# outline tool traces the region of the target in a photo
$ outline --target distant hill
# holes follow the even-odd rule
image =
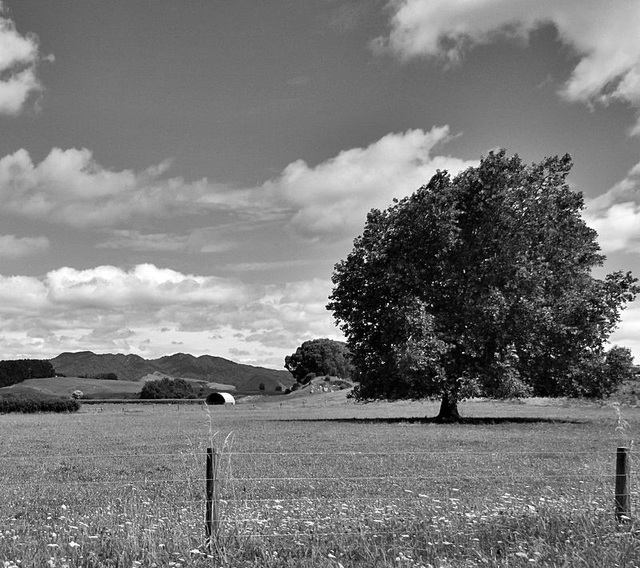
[[[257,391],[260,383],[264,383],[266,392],[274,391],[277,385],[284,390],[295,382],[290,372],[240,364],[218,357],[207,355],[196,357],[192,355],[181,353],[150,360],[145,359],[137,355],[111,354],[96,354],[86,351],[74,353],[65,352],[50,360],[56,372],[68,376],[93,376],[103,373],[115,373],[120,381],[139,381],[148,375],[155,373],[175,378],[194,379],[209,382],[221,383],[235,386],[238,391]]]
[[[0,396],[6,392],[30,394],[34,391],[50,395],[68,397],[76,390],[80,390],[86,398],[97,398],[101,399],[116,398],[138,398],[143,385],[142,382],[102,380],[72,377],[53,377],[40,379],[28,379],[18,384],[0,389]]]

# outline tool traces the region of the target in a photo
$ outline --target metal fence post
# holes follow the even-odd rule
[[[616,466],[615,499],[616,518],[618,522],[631,518],[630,480],[630,467],[629,448],[625,447],[617,447]]]

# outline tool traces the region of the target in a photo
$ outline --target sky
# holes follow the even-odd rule
[[[640,273],[640,4],[637,0],[397,0],[82,0],[0,0],[0,358],[51,358],[63,352],[134,353],[150,359],[178,352],[215,355],[242,363],[279,368],[303,341],[322,337],[343,338],[326,308],[334,265],[349,254],[371,208],[385,208],[424,185],[438,169],[456,174],[499,147],[531,164],[547,156],[571,154],[575,163],[568,183],[585,197],[584,219],[596,232],[607,260],[599,275],[619,269]],[[640,363],[640,302],[629,304],[611,341],[630,348]]]

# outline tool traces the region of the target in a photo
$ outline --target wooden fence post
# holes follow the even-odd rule
[[[616,518],[618,522],[625,520],[631,517],[630,480],[630,469],[629,448],[625,447],[618,447],[616,459],[616,475],[615,492]]]
[[[219,456],[216,448],[207,448],[206,475],[206,500],[205,523],[205,529],[206,541],[210,550],[217,548],[218,543],[220,514],[219,509],[219,503],[220,497],[218,473],[219,475]]]

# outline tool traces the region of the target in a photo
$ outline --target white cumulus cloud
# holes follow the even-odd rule
[[[158,268],[151,264],[141,264],[128,271],[114,266],[101,266],[93,269],[79,270],[67,267],[61,268],[48,273],[46,280],[49,296],[55,303],[85,308],[142,308],[152,306],[174,306],[206,304],[212,306],[234,302],[242,302],[247,300],[243,287],[239,282],[208,276],[185,275],[174,270]]]
[[[632,202],[616,204],[599,213],[586,212],[585,217],[588,224],[598,232],[598,242],[605,253],[621,251],[640,253],[640,205]]]
[[[629,171],[625,177],[606,192],[595,198],[587,201],[584,216],[587,223],[598,232],[598,240],[604,253],[623,251],[627,252],[640,253],[640,162]]]
[[[22,111],[31,94],[41,90],[41,85],[36,76],[36,67],[41,58],[39,51],[38,39],[34,34],[23,35],[16,30],[15,23],[10,19],[3,16],[4,10],[4,5],[0,1],[0,114],[9,115],[17,115]]]
[[[615,100],[623,101],[636,107],[640,106],[640,6],[637,0],[584,1],[580,0],[421,0],[392,0],[389,4],[391,12],[390,30],[388,35],[375,39],[373,46],[380,50],[390,50],[404,59],[421,56],[440,58],[452,63],[459,61],[465,50],[506,38],[526,41],[531,31],[546,23],[553,23],[562,41],[573,49],[577,62],[562,90],[562,95],[570,101],[606,104]],[[633,134],[640,134],[640,121],[632,129]]]
[[[167,178],[165,174],[170,166],[168,161],[138,172],[131,170],[112,171],[99,164],[88,149],[66,149],[55,148],[39,163],[34,163],[29,153],[24,148],[0,159],[0,198],[3,203],[3,212],[79,227],[104,227],[117,225],[139,217],[162,217],[177,212],[195,214],[205,212],[210,208],[226,208],[245,205],[244,197],[246,192],[234,191],[224,186],[210,183],[205,179],[189,183],[181,177]]]
[[[364,224],[367,212],[373,208],[388,208],[393,199],[407,196],[429,181],[438,169],[455,173],[477,163],[448,156],[433,155],[433,149],[450,138],[448,126],[434,127],[429,131],[417,129],[399,133],[391,133],[365,147],[346,150],[317,166],[310,166],[303,160],[294,161],[286,167],[279,176],[263,185],[268,197],[289,207],[292,213],[291,225],[297,233],[308,238],[320,238],[335,239],[355,236],[360,232]]]
[[[617,328],[611,336],[609,340],[610,345],[618,345],[629,348],[634,356],[636,365],[640,362],[640,303],[637,299],[622,312],[622,319]]]

